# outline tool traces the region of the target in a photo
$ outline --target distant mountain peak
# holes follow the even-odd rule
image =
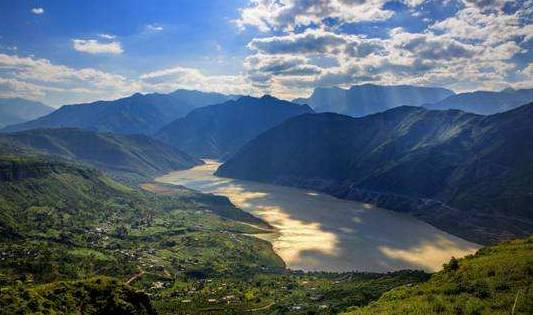
[[[402,105],[420,106],[429,102],[436,102],[444,99],[454,94],[454,92],[445,88],[403,85],[380,85],[369,83],[354,85],[347,89],[343,89],[338,87],[320,87],[315,89],[310,97],[297,99],[295,101],[300,104],[309,104],[316,112],[334,112],[352,116],[359,117],[380,112]]]

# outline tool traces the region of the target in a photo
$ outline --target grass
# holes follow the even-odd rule
[[[507,242],[494,246],[481,249],[477,254],[458,260],[453,259],[445,267],[443,271],[434,274],[427,282],[414,286],[404,286],[393,290],[387,293],[376,302],[366,307],[354,309],[350,314],[519,314],[533,314],[533,237],[526,239]]]
[[[268,224],[236,208],[225,198],[169,186],[145,185],[149,192],[129,188],[93,170],[68,163],[37,158],[3,157],[0,163],[0,314],[149,314],[252,313],[259,314],[336,314],[342,312],[356,314],[510,314],[533,314],[533,238],[505,243],[480,250],[476,255],[452,261],[442,271],[430,276],[422,271],[405,271],[385,274],[367,273],[306,273],[286,270],[283,262],[273,251],[270,243],[248,235],[265,232],[249,224],[269,229]]]

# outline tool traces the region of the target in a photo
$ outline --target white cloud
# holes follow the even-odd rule
[[[148,24],[147,23],[146,28],[148,31],[157,32],[162,31],[165,29],[161,26],[156,24]]]
[[[44,14],[44,9],[41,7],[36,7],[38,8],[33,8],[31,9],[31,13],[35,14],[36,15],[40,15]]]
[[[93,54],[120,54],[124,52],[121,46],[120,42],[114,41],[106,43],[99,42],[98,40],[91,39],[87,40],[79,39],[73,39],[73,46],[74,50],[81,52]]]
[[[4,54],[0,53],[0,97],[20,97],[39,100],[52,105],[58,105],[88,102],[101,99],[106,100],[119,98],[138,92],[169,92],[181,88],[237,94],[257,94],[257,90],[253,87],[245,74],[229,75],[212,75],[206,74],[195,68],[177,66],[147,73],[131,78],[91,68],[84,68],[78,69],[53,63],[46,59]]]
[[[140,76],[140,80],[145,90],[163,92],[169,92],[181,88],[192,89],[204,91],[211,91],[230,94],[255,94],[256,92],[245,75],[209,75],[202,73],[199,69],[177,66],[147,73]]]
[[[353,23],[357,22],[386,20],[392,17],[394,12],[383,7],[389,0],[250,0],[248,6],[240,10],[240,18],[234,21],[238,27],[242,29],[248,26],[254,27],[263,32],[274,30],[292,30],[297,26],[307,26],[313,24],[321,24],[324,19],[329,18],[333,18],[345,23]],[[414,7],[420,5],[425,0],[399,0],[409,7]]]
[[[364,14],[352,19],[346,14],[331,9],[336,6],[363,6],[373,4],[375,8],[383,10],[382,1],[345,1],[295,0],[269,1],[254,0],[251,6],[241,10],[241,19],[237,22],[241,27],[254,26],[265,32],[274,30],[276,35],[252,39],[248,45],[251,54],[245,61],[245,67],[254,86],[266,92],[293,98],[307,93],[316,86],[347,86],[360,83],[441,85],[458,90],[487,89],[497,89],[510,86],[533,87],[533,80],[528,67],[517,74],[518,69],[512,58],[517,54],[528,52],[523,45],[533,38],[533,24],[529,18],[533,12],[527,8],[527,1],[514,3],[515,9],[511,11],[504,11],[505,0],[466,1],[455,15],[430,25],[427,29],[418,33],[410,33],[401,28],[391,29],[388,38],[370,38],[360,35],[343,33],[342,28],[334,27],[323,22],[324,17],[336,17],[341,24],[367,20]],[[334,66],[323,66],[317,61],[326,58],[335,60]],[[403,1],[414,10],[425,1]],[[311,28],[295,31],[294,26],[306,26],[308,22],[316,24]],[[307,20],[299,18],[299,14],[305,14]]]
[[[116,37],[115,35],[103,33],[98,35],[100,36],[99,37],[110,40],[113,39],[117,38]]]
[[[2,76],[0,82],[0,96],[16,96],[41,100],[51,104],[60,104],[90,101],[97,99],[111,99],[127,95],[142,90],[142,85],[134,80],[130,80],[122,76],[101,71],[91,68],[76,69],[62,65],[53,64],[49,60],[23,56],[0,54],[0,72]]]

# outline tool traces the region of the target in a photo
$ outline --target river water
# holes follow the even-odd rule
[[[260,234],[256,235],[271,242],[274,250],[286,263],[288,268],[312,271],[363,271],[384,272],[405,269],[422,269],[428,271],[438,271],[452,256],[461,257],[475,252],[480,246],[449,234],[408,215],[378,208],[368,204],[340,199],[324,194],[302,189],[217,177],[212,174],[220,164],[215,161],[206,161],[206,164],[187,170],[173,172],[158,178],[158,182],[180,185],[203,192],[226,196],[238,207],[265,220],[277,229],[276,233]]]

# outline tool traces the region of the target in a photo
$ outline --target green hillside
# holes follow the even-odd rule
[[[393,290],[387,293],[376,302],[366,307],[355,309],[348,314],[487,314],[533,314],[533,237],[526,239],[506,242],[498,245],[481,249],[477,254],[458,260],[453,259],[445,266],[444,270],[433,275],[429,281],[415,286],[404,286]]]
[[[175,170],[189,168],[202,163],[202,161],[161,142],[144,135],[122,135],[107,133],[101,133],[73,128],[60,128],[58,129],[40,129],[0,135],[0,143],[7,145],[27,148],[43,154],[52,155],[89,164],[92,166],[124,179],[132,179],[143,180]]]
[[[428,274],[409,271],[387,274],[352,273],[337,274],[323,273],[307,274],[285,270],[283,261],[273,252],[270,243],[251,236],[270,228],[266,223],[234,207],[226,198],[203,194],[181,188],[150,183],[143,185],[145,191],[133,190],[91,169],[50,157],[4,154],[0,159],[0,281],[0,314],[22,313],[27,314],[151,314],[154,310],[161,314],[200,314],[208,310],[234,312],[253,311],[258,314],[303,312],[322,310],[334,314],[352,305],[366,305],[394,287],[425,280]]]
[[[78,280],[101,276],[112,277],[123,283],[139,274],[152,279],[161,279],[172,282],[178,274],[205,276],[242,274],[256,271],[282,269],[284,265],[280,258],[274,254],[269,243],[246,235],[261,232],[248,224],[252,224],[267,230],[268,225],[235,207],[225,198],[179,189],[158,195],[153,193],[133,190],[93,170],[66,162],[38,156],[4,156],[0,160],[0,285],[5,292],[27,289],[32,292],[22,293],[22,298],[28,294],[42,295],[44,289],[54,287],[56,282]],[[0,310],[13,306],[14,300],[0,300]],[[139,289],[148,289],[155,280],[140,281]],[[46,302],[47,297],[38,300],[53,309],[54,304]],[[27,306],[18,303],[22,310]]]
[[[65,281],[29,287],[21,284],[14,287],[3,288],[0,295],[1,314],[81,314],[129,314],[148,315],[157,314],[150,302],[148,295],[142,292],[121,284],[117,280],[104,277],[98,277],[92,279],[80,281]]]

